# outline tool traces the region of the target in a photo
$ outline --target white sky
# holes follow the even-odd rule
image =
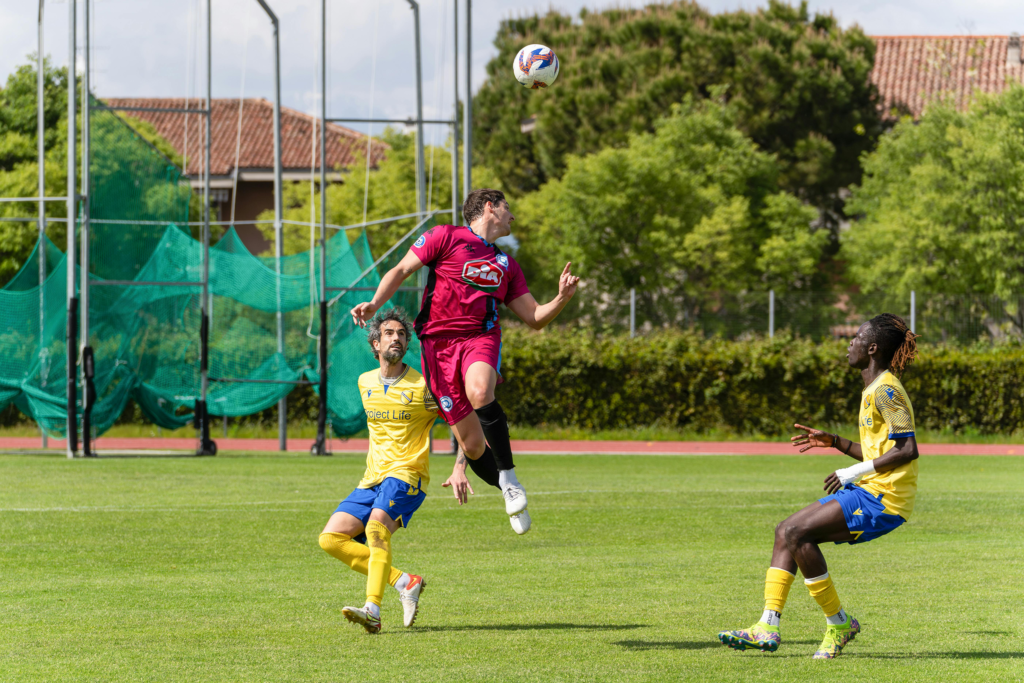
[[[203,59],[205,0],[92,0],[92,67],[94,92],[101,96],[201,96],[205,92]],[[405,0],[329,0],[329,116],[369,117],[371,78],[376,53],[376,70],[373,112],[375,117],[404,118],[415,113],[414,49],[411,11]],[[811,0],[811,11],[834,12],[845,27],[857,23],[872,35],[915,34],[1003,34],[1024,30],[1018,7],[1007,0],[847,0],[843,2]],[[256,0],[213,0],[213,97],[238,97],[245,72],[245,96],[273,97],[271,25]],[[281,20],[282,104],[304,111],[317,111],[317,60],[320,3],[316,0],[267,0]],[[421,0],[425,118],[448,118],[452,105],[451,22],[452,0]],[[576,15],[580,8],[646,4],[629,0],[591,2],[558,0],[542,3],[508,0],[473,0],[473,87],[485,80],[485,63],[494,53],[492,42],[501,18],[553,8]],[[36,48],[36,0],[0,0],[0,82]],[[45,51],[58,65],[67,63],[68,0],[45,0]],[[704,0],[701,4],[714,11],[756,7],[760,3],[729,0]],[[464,2],[460,2],[460,39],[464,39]],[[78,0],[80,35],[84,0]],[[460,76],[459,90],[464,96],[464,76]],[[438,143],[445,135],[438,129]]]

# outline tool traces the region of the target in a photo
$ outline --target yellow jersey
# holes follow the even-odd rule
[[[895,446],[895,439],[915,436],[915,426],[913,408],[904,388],[899,379],[887,370],[879,376],[863,391],[859,417],[859,428],[863,461],[875,460]],[[916,460],[884,473],[868,473],[857,484],[874,495],[883,494],[881,501],[887,513],[908,519],[913,509],[918,473],[918,464]]]
[[[357,488],[370,488],[379,484],[387,477],[393,477],[414,486],[426,487],[429,481],[429,431],[437,416],[438,407],[426,384],[425,377],[409,366],[389,387],[382,382],[379,369],[360,374],[358,384],[369,430],[369,446],[366,471]]]

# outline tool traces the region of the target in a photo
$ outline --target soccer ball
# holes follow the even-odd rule
[[[554,82],[559,72],[559,61],[553,50],[543,45],[531,44],[521,49],[515,59],[513,65],[514,76],[525,87],[532,89],[546,88]]]

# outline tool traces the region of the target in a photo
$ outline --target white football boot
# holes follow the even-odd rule
[[[368,606],[361,608],[347,606],[343,608],[342,612],[346,619],[351,622],[362,626],[369,634],[376,634],[380,632],[381,628],[381,620],[379,616],[374,615]]]
[[[399,591],[399,598],[403,608],[404,614],[404,627],[411,627],[415,622],[418,612],[418,601],[422,593],[425,589],[426,583],[424,578],[420,576],[410,574],[410,579],[406,588]]]
[[[517,534],[522,535],[527,533],[531,527],[531,519],[528,511],[524,509],[520,514],[510,516],[510,522],[513,529]]]
[[[517,482],[512,484],[507,485],[502,491],[505,502],[506,512],[509,516],[517,515],[526,510],[527,506],[527,499],[525,491],[521,484]]]

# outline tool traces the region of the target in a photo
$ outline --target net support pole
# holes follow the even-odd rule
[[[67,276],[66,373],[67,380],[66,453],[68,458],[74,458],[77,450],[77,333],[78,301],[76,287],[76,256],[75,252],[76,200],[76,175],[77,171],[76,152],[76,91],[75,64],[77,47],[76,34],[76,0],[68,0],[69,14],[69,33],[67,111],[67,219],[67,241],[66,254]]]
[[[327,265],[326,252],[326,125],[327,121],[326,102],[326,0],[321,0],[321,79],[320,83],[321,95],[320,164],[319,184],[320,188],[320,269],[319,278],[320,300],[320,330],[318,340],[319,380],[319,389],[316,439],[312,447],[312,454],[319,456],[328,455],[326,434],[328,411],[327,397],[328,387],[328,310],[326,292],[326,269]]]
[[[769,301],[768,334],[769,338],[774,338],[775,320],[775,294],[774,290],[769,290]]]
[[[39,299],[39,374],[41,387],[46,389],[48,372],[47,361],[47,350],[45,342],[46,298],[46,258],[45,239],[46,233],[45,196],[45,113],[44,33],[43,28],[44,0],[39,0],[37,35],[37,162],[38,210],[38,241]],[[41,440],[41,448],[46,449],[48,445],[48,434],[40,422]]]
[[[910,328],[913,332],[916,328],[916,291],[912,290],[910,294]]]
[[[458,92],[458,0],[453,0],[453,101],[451,161],[452,169],[452,217],[451,222],[454,226],[459,224],[458,215],[459,200],[458,181],[458,143],[459,139],[458,116],[459,99]]]
[[[83,72],[81,93],[82,115],[81,205],[80,265],[79,274],[80,309],[81,320],[80,327],[82,367],[81,384],[83,389],[82,404],[82,452],[85,457],[94,457],[91,443],[91,414],[96,395],[94,383],[94,360],[89,338],[90,330],[89,320],[90,304],[89,290],[90,258],[90,224],[90,176],[89,171],[91,149],[90,124],[90,0],[83,0],[84,18]]]
[[[635,338],[636,302],[636,292],[635,288],[631,288],[630,291],[629,325],[629,338]]]
[[[277,314],[277,352],[283,356],[284,352],[284,324],[281,299],[281,287],[283,244],[283,215],[280,105],[281,99],[280,58],[280,39],[279,20],[265,0],[257,0],[272,22],[274,47],[274,88],[273,121],[274,179],[274,216]],[[287,437],[287,397],[282,397],[278,404],[279,450],[286,451]]]
[[[472,55],[471,38],[472,25],[471,18],[471,6],[472,0],[466,0],[466,57],[465,61],[466,93],[464,101],[463,130],[463,198],[467,197],[472,190],[472,178],[471,174],[472,166],[471,150],[472,136],[472,78],[471,59]]]
[[[424,150],[422,79],[421,56],[421,39],[419,6],[416,0],[407,0],[412,8],[414,17],[415,51],[417,105],[416,171],[417,185],[417,201],[418,211],[421,215],[426,213],[425,165]],[[426,286],[427,269],[420,269],[418,276],[418,285]]]
[[[196,455],[216,455],[216,445],[211,438],[207,400],[209,380],[208,362],[209,348],[209,312],[210,266],[209,262],[210,226],[210,187],[212,76],[212,0],[206,1],[206,85],[204,159],[203,173],[204,177],[202,243],[202,290],[200,302],[201,311],[200,330],[200,398],[195,405],[195,424],[198,440]]]
[[[419,4],[414,0],[407,0],[412,8],[414,16],[415,50],[416,83],[417,103],[416,177],[417,187],[417,206],[420,213],[426,213],[425,166],[424,153],[423,112],[420,19]]]

